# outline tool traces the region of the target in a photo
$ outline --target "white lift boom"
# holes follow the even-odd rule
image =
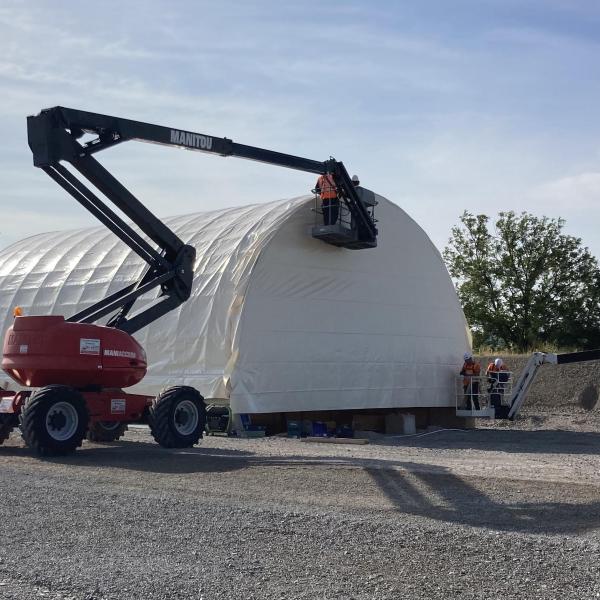
[[[503,409],[508,409],[506,415],[500,414],[496,410],[496,418],[507,418],[513,421],[518,413],[536,376],[539,369],[544,363],[555,364],[564,364],[596,360],[600,360],[600,350],[585,351],[559,354],[536,352],[530,357],[513,390],[510,407],[499,407]]]

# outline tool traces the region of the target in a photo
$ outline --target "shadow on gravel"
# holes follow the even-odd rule
[[[596,455],[600,454],[600,432],[585,432],[554,430],[535,430],[533,431],[480,429],[476,430],[433,433],[422,437],[404,438],[396,438],[394,445],[399,445],[406,447],[455,450],[470,449],[519,453],[578,454],[585,454]],[[374,442],[386,445],[390,443],[385,438]]]
[[[574,503],[570,502],[543,501],[548,483],[544,481],[502,481],[504,497],[521,495],[521,488],[526,488],[529,497],[539,494],[540,502],[512,502],[508,500],[498,502],[473,485],[442,467],[429,465],[424,469],[422,464],[397,463],[403,470],[368,467],[364,468],[399,512],[465,525],[496,530],[528,533],[573,534],[600,528],[600,501]],[[568,498],[572,484],[565,484],[563,497]],[[595,487],[589,489],[594,496],[596,491]]]
[[[95,468],[103,467],[161,474],[212,474],[257,468],[263,469],[263,476],[268,480],[276,477],[281,468],[298,469],[298,477],[288,480],[290,494],[296,489],[301,496],[305,488],[303,470],[310,469],[313,477],[323,477],[323,495],[336,494],[336,487],[341,485],[347,494],[347,482],[353,480],[345,468],[365,473],[392,504],[397,512],[465,525],[502,531],[555,534],[574,534],[600,528],[600,499],[596,500],[597,487],[575,486],[569,483],[469,477],[461,477],[440,466],[403,461],[350,457],[262,456],[239,450],[204,448],[180,450],[165,450],[152,443],[122,441],[103,447],[84,448],[71,457],[53,458],[50,462]],[[497,500],[484,491],[488,485]],[[524,497],[534,499],[526,503],[517,500]],[[357,482],[356,494],[360,497],[361,489]],[[332,470],[336,466],[345,469]],[[352,508],[351,500],[346,508]]]
[[[268,482],[275,479],[283,466],[292,473],[286,479],[288,498],[306,495],[306,469],[310,469],[311,485],[321,489],[325,506],[330,498],[348,497],[341,510],[352,510],[356,507],[348,490],[349,482],[356,486],[356,498],[373,493],[362,487],[372,481],[398,512],[447,522],[500,531],[552,534],[575,534],[600,528],[600,499],[595,486],[537,480],[524,481],[507,479],[507,473],[501,473],[502,478],[469,476],[461,477],[441,466],[398,460],[336,456],[261,456],[247,451],[218,448],[164,449],[153,443],[121,441],[105,445],[85,445],[72,456],[43,459],[47,463],[94,469],[107,468],[141,473],[207,475],[261,468],[262,473],[256,475]],[[595,454],[598,450],[587,446],[598,442],[598,435],[567,432],[482,431],[470,436],[433,441],[427,438],[418,438],[410,444],[416,447],[462,449],[471,448],[502,450],[505,443],[507,452],[546,452],[575,453],[578,447],[573,440],[583,439],[581,452]],[[31,451],[21,446],[0,447],[0,456],[33,457]],[[366,479],[349,474],[348,470],[366,474]],[[522,498],[532,499],[523,503]],[[297,468],[297,477],[292,471]]]
[[[71,455],[54,457],[36,457],[27,447],[8,447],[0,448],[0,456],[29,456],[48,463],[80,467],[121,469],[142,472],[161,474],[183,474],[228,472],[248,466],[238,459],[253,455],[247,451],[209,448],[165,449],[154,443],[120,441],[101,445],[84,446]]]

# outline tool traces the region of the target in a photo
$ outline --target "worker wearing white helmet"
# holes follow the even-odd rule
[[[320,175],[313,191],[320,196],[324,223],[327,226],[336,224],[339,214],[339,203],[338,191],[334,177],[330,172]]]
[[[327,173],[319,177],[315,186],[314,191],[319,195],[321,199],[324,222],[324,225],[333,225],[338,221],[340,203],[338,191],[333,174]],[[360,186],[360,181],[356,173],[351,179],[352,183],[355,188]]]
[[[509,377],[506,367],[502,358],[499,357],[490,362],[485,373],[488,379],[488,392],[490,395],[490,402],[492,406],[496,408],[501,406],[505,389],[505,385]]]
[[[493,372],[506,371],[506,366],[505,368],[504,362],[502,358],[499,357],[489,363],[486,373]]]

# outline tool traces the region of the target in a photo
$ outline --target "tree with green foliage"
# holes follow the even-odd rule
[[[490,218],[484,214],[474,215],[465,211],[460,218],[460,225],[453,227],[450,239],[443,255],[458,292],[467,319],[473,331],[475,347],[485,346],[511,349],[522,352],[545,347],[593,348],[600,347],[600,269],[596,259],[579,239],[563,232],[564,219],[539,218],[527,213],[500,212],[490,232]]]

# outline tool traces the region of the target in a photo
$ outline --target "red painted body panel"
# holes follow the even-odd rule
[[[112,390],[103,390],[97,393],[89,392],[83,393],[90,415],[90,425],[97,421],[109,422],[112,421],[123,421],[127,422],[138,421],[142,418],[144,412],[147,406],[151,404],[152,398],[147,396],[132,394],[128,394],[118,389]]]
[[[140,344],[130,335],[117,329],[97,325],[66,322],[62,316],[23,316],[15,318],[13,325],[6,333],[1,366],[4,371],[21,385],[28,387],[38,387],[54,384],[67,385],[78,388],[97,386],[105,388],[120,388],[132,386],[142,380],[147,370],[147,362],[145,352]]]
[[[144,415],[145,409],[150,406],[153,398],[144,395],[128,394],[119,389],[110,389],[99,392],[82,392],[90,415],[89,426],[98,421],[107,422],[116,421],[131,422],[141,420]],[[0,414],[19,414],[26,399],[31,395],[31,391],[8,392],[4,391],[0,396]]]

